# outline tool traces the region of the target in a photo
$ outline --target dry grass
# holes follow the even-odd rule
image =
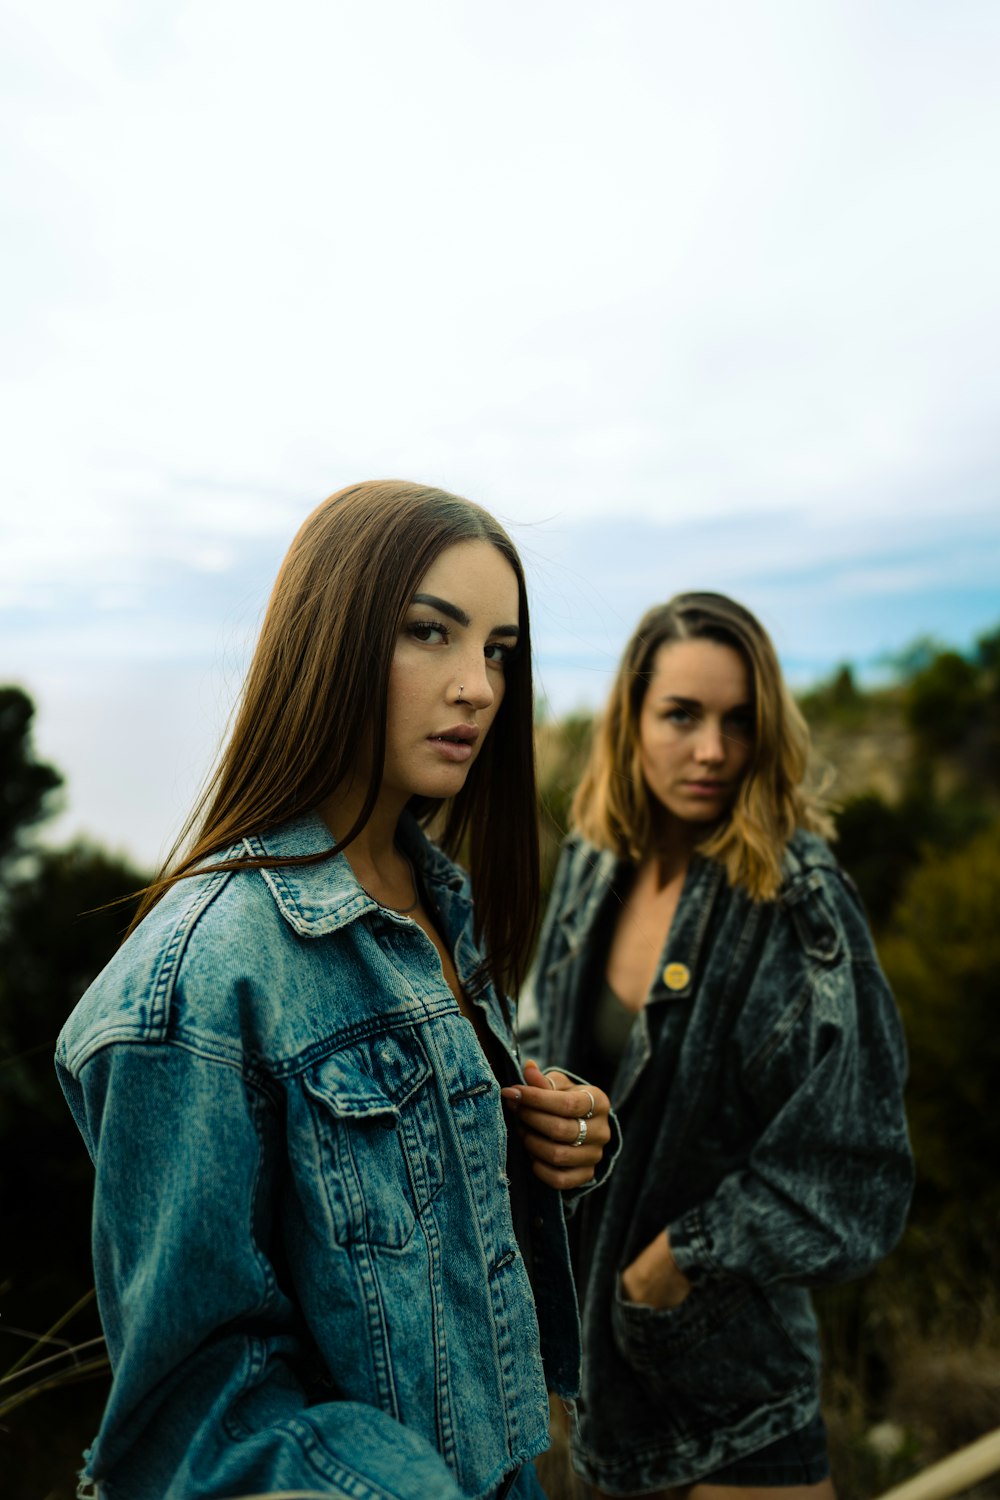
[[[834,772],[829,792],[835,803],[840,804],[856,796],[875,793],[890,805],[896,805],[901,798],[912,755],[912,738],[899,708],[893,702],[871,708],[863,729],[831,723],[817,726],[812,733],[817,764]]]
[[[924,1453],[929,1460],[941,1458],[1000,1426],[1000,1349],[988,1346],[954,1348],[928,1346],[903,1350],[889,1400],[892,1419],[921,1436]]]

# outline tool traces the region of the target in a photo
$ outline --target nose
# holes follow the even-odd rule
[[[706,716],[700,726],[695,748],[696,759],[702,765],[720,765],[726,760],[727,746],[721,720],[713,716]]]
[[[471,654],[462,661],[456,674],[457,678],[454,688],[454,702],[467,704],[477,710],[482,710],[492,707],[495,700],[496,690],[484,656],[481,651],[475,654]]]

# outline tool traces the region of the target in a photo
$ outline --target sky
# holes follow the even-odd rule
[[[4,332],[0,355],[0,680],[22,683],[37,701],[36,751],[66,773],[64,808],[49,838],[87,834],[150,865],[167,849],[213,760],[277,566],[300,521],[322,497],[359,478],[399,476],[442,485],[484,503],[510,526],[528,564],[540,695],[551,714],[599,704],[638,614],[681,588],[721,588],[751,606],[773,633],[789,678],[805,684],[847,659],[870,674],[921,634],[965,646],[1000,621],[1000,90],[1000,7],[991,0],[510,0],[503,6],[445,0],[286,0],[280,8],[250,0],[0,0],[0,295]]]

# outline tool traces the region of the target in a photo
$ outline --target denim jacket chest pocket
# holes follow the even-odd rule
[[[409,1241],[418,1219],[443,1187],[442,1161],[431,1067],[414,1033],[388,1033],[333,1053],[307,1071],[303,1078],[322,1182],[336,1239],[344,1246],[357,1242],[401,1250]]]

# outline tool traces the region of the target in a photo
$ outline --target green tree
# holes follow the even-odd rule
[[[837,815],[837,858],[856,882],[872,925],[880,929],[887,920],[906,877],[919,859],[921,830],[914,826],[910,805],[892,806],[875,792],[860,795],[846,802]]]
[[[979,637],[976,643],[976,659],[979,666],[984,670],[1000,677],[1000,626],[995,629]]]
[[[36,1126],[43,1120],[64,1127],[68,1114],[52,1068],[51,1051],[57,1034],[77,999],[117,948],[129,918],[121,900],[142,886],[144,877],[124,861],[82,841],[66,849],[35,851],[27,874],[5,883],[0,935],[0,1143],[16,1132],[15,1117],[19,1110],[28,1109]]]
[[[811,725],[825,725],[832,724],[842,728],[852,728],[863,722],[867,707],[866,697],[857,686],[851,664],[844,663],[837,668],[830,678],[817,684],[807,691],[798,695],[799,706]]]
[[[899,651],[887,653],[881,658],[881,664],[889,668],[898,679],[906,682],[927,669],[938,655],[946,648],[938,639],[929,635],[923,635],[915,639]]]
[[[21,688],[14,686],[0,686],[0,866],[21,848],[26,832],[52,811],[51,795],[62,783],[62,777],[52,766],[35,759],[31,739],[31,726],[35,711],[33,702]]]
[[[981,706],[981,690],[976,666],[956,651],[944,651],[936,656],[931,663],[910,681],[906,703],[908,721],[922,749],[930,753],[946,751],[959,745],[966,739],[977,721]]]
[[[935,858],[962,846],[992,820],[995,810],[983,797],[981,789],[963,781],[943,795],[936,791],[932,766],[921,757],[911,769],[902,798],[896,803],[888,803],[878,793],[868,792],[848,800],[837,814],[837,858],[857,883],[871,923],[878,932],[885,927],[908,878],[923,860]]]
[[[62,851],[33,847],[32,832],[51,809],[51,794],[62,782],[58,771],[34,760],[30,740],[32,702],[19,688],[0,688],[0,767],[5,768],[0,823],[0,1150],[2,1275],[0,1279],[0,1375],[31,1349],[30,1333],[42,1333],[92,1286],[89,1243],[92,1170],[54,1075],[52,1056],[58,1031],[84,989],[115,951],[131,912],[121,900],[142,885],[145,878],[125,862],[82,842]],[[68,1494],[81,1451],[94,1432],[104,1395],[102,1384],[49,1391],[43,1400],[20,1406],[0,1425],[1,1465],[9,1479],[11,1500]],[[99,1337],[93,1305],[65,1331],[71,1343]],[[71,1363],[59,1364],[61,1340],[40,1350],[56,1362],[42,1368],[44,1375],[73,1376]],[[23,1388],[19,1378],[0,1393],[8,1401]]]
[[[969,1264],[999,1270],[995,1228],[1000,1199],[995,1166],[1000,1152],[1000,1116],[996,1109],[997,1082],[1000,1077],[1000,1030],[995,1021],[1000,990],[1000,820],[959,849],[925,861],[911,877],[894,914],[890,933],[880,942],[880,956],[904,1017],[910,1051],[909,1115],[918,1169],[918,1195],[913,1218],[917,1224],[945,1223],[953,1240],[960,1239]]]

